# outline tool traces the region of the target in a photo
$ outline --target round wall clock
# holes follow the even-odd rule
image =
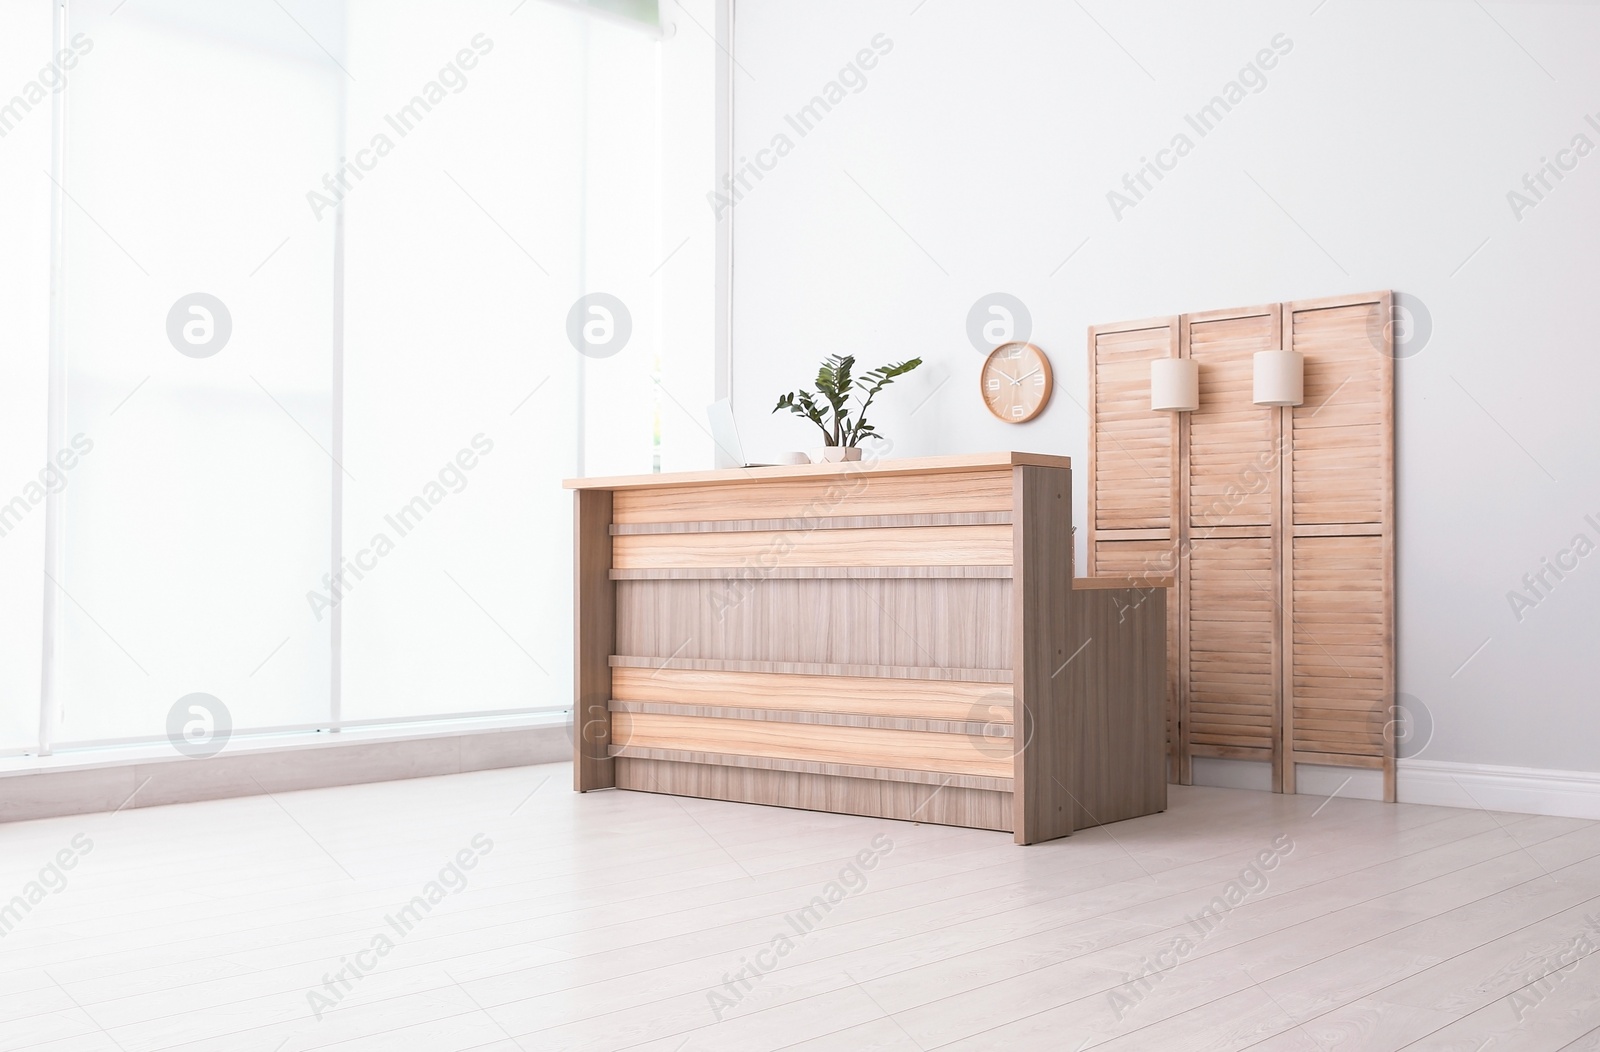
[[[980,374],[981,392],[985,405],[997,418],[1010,423],[1020,423],[1033,419],[1042,411],[1051,397],[1053,382],[1049,361],[1041,350],[1030,343],[1015,341],[997,346],[988,356]]]

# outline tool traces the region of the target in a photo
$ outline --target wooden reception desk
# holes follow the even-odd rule
[[[576,496],[575,789],[611,787],[1010,831],[1024,845],[1164,809],[1165,579],[1073,579],[1070,460],[1044,455],[1004,453],[568,481]]]

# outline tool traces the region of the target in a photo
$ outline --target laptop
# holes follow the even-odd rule
[[[747,462],[731,407],[731,400],[724,398],[714,402],[707,407],[707,412],[712,438],[719,451],[737,467],[746,468],[777,466],[776,464]]]

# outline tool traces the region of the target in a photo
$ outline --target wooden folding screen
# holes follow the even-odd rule
[[[1094,326],[1089,331],[1090,392],[1089,555],[1092,574],[1177,574],[1169,609],[1169,774],[1188,784],[1196,756],[1270,762],[1275,790],[1294,792],[1296,762],[1382,769],[1387,797],[1393,799],[1392,736],[1388,734],[1393,693],[1393,434],[1389,292]],[[1305,402],[1282,410],[1253,404],[1253,354],[1282,346],[1306,355]],[[1149,410],[1149,361],[1161,357],[1192,357],[1200,366],[1200,407],[1193,413],[1156,413]]]

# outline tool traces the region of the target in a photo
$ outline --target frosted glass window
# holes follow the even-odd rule
[[[570,4],[353,0],[9,0],[0,10],[0,75],[24,86],[20,104],[0,99],[0,317],[0,589],[0,755],[164,741],[188,694],[216,697],[235,735],[564,710],[571,700],[571,499],[560,480],[576,473],[640,472],[707,452],[698,418],[711,397],[714,228],[703,200],[713,153],[715,44],[697,32],[666,48],[653,26],[601,18]],[[711,0],[690,0],[698,20],[714,22]]]
[[[342,602],[343,718],[358,721],[451,712],[490,712],[571,705],[571,500],[560,481],[576,471],[579,355],[566,337],[566,317],[583,284],[585,16],[543,4],[527,3],[511,18],[502,3],[412,4],[355,0],[351,4],[348,154],[374,143],[389,149],[345,196],[345,422],[348,477],[344,482],[343,548],[355,566]],[[628,36],[648,52],[649,41],[635,31]]]
[[[227,705],[236,729],[291,726],[327,720],[331,678],[329,630],[305,617],[304,592],[323,575],[331,544],[333,227],[310,219],[304,197],[312,178],[336,164],[343,73],[325,50],[342,51],[339,4],[295,4],[297,24],[275,5],[207,0],[73,0],[66,36],[93,44],[73,73],[62,183],[71,199],[64,213],[67,387],[66,432],[90,443],[63,497],[60,719],[54,737],[60,742],[161,737],[173,703],[194,691],[213,695]]]
[[[54,62],[50,2],[20,3],[7,1],[0,9],[0,155],[0,257],[0,475],[0,595],[6,598],[0,605],[0,754],[35,747],[38,742],[46,511],[46,490],[70,484],[71,476],[50,470],[54,452],[47,444],[51,184],[44,173],[51,168],[52,108],[56,88],[70,85],[73,71],[61,71]]]

